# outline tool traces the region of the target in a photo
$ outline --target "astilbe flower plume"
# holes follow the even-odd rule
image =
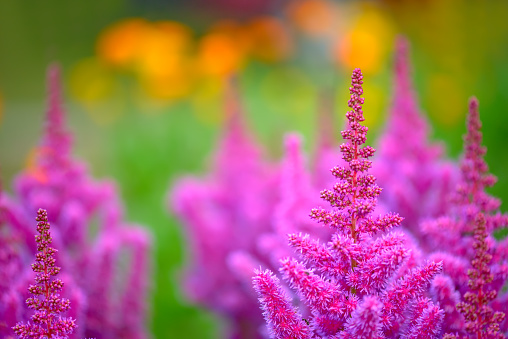
[[[452,210],[446,215],[423,223],[422,228],[427,243],[433,245],[430,257],[443,260],[445,279],[436,279],[432,286],[434,300],[446,306],[443,332],[454,333],[455,337],[467,338],[468,334],[486,338],[501,338],[507,330],[506,322],[501,323],[500,331],[498,326],[507,310],[508,294],[497,295],[508,278],[507,250],[508,240],[498,241],[493,237],[492,232],[508,224],[508,216],[499,212],[500,201],[486,193],[485,188],[494,186],[496,179],[489,171],[484,158],[487,149],[482,145],[481,124],[477,98],[472,98],[469,103],[469,113],[467,119],[467,132],[464,138],[464,154],[461,164],[461,179],[453,196]],[[454,301],[458,305],[455,310],[452,306]],[[457,314],[458,309],[464,316]]]
[[[51,66],[48,71],[48,106],[44,134],[29,163],[29,167],[16,177],[12,198],[3,191],[0,195],[0,221],[7,234],[17,240],[14,252],[21,262],[21,267],[28,267],[28,260],[37,250],[31,233],[29,215],[35,212],[38,206],[50,211],[49,220],[52,225],[52,237],[54,246],[60,250],[59,261],[64,273],[60,277],[66,286],[63,296],[71,301],[73,306],[69,313],[75,319],[78,326],[71,338],[95,337],[100,338],[145,338],[149,335],[146,330],[147,293],[148,293],[150,237],[147,232],[124,222],[122,209],[113,182],[102,181],[98,182],[91,178],[84,164],[75,160],[72,155],[71,133],[66,130],[65,112],[62,106],[59,71],[58,66]],[[31,278],[30,272],[21,270],[12,280],[6,291],[0,291],[0,297],[6,303],[0,306],[0,323],[4,322],[12,326],[17,321],[27,321],[29,316],[23,306],[24,293],[22,288]]]
[[[284,157],[279,165],[262,159],[260,147],[252,141],[245,127],[245,117],[240,107],[235,83],[230,82],[226,98],[226,126],[219,150],[215,156],[214,168],[206,179],[186,178],[179,180],[170,193],[171,207],[186,228],[190,248],[189,260],[184,275],[183,287],[190,299],[228,318],[231,324],[230,337],[247,338],[259,337],[258,328],[263,325],[263,320],[257,309],[257,297],[251,287],[251,281],[255,268],[261,265],[275,269],[279,260],[290,253],[286,240],[286,233],[306,232],[323,239],[329,237],[330,232],[309,221],[307,210],[316,204],[318,190],[313,183],[314,179],[308,169],[302,149],[302,140],[297,134],[290,134],[285,138]]]
[[[493,256],[487,252],[489,248],[486,240],[487,236],[485,215],[478,213],[475,220],[474,235],[474,244],[475,256],[472,262],[472,268],[468,273],[470,279],[468,284],[470,291],[466,292],[464,296],[464,301],[457,304],[458,311],[464,315],[466,322],[465,329],[467,333],[479,339],[487,338],[498,339],[502,339],[506,337],[500,333],[499,323],[503,321],[505,314],[502,312],[494,312],[489,303],[497,297],[497,290],[492,290],[489,286],[494,277],[490,270],[489,264]],[[445,338],[449,339],[458,338],[458,335],[446,335]],[[465,335],[464,338],[469,338]]]
[[[182,222],[188,235],[190,258],[184,272],[183,287],[188,297],[193,301],[209,308],[231,319],[230,337],[251,337],[256,334],[256,328],[263,322],[257,311],[255,295],[250,287],[250,280],[253,274],[252,267],[258,266],[263,257],[258,251],[257,242],[259,236],[271,230],[271,219],[278,192],[272,188],[276,186],[278,174],[274,166],[263,160],[260,147],[252,141],[245,128],[244,116],[239,103],[234,82],[228,85],[225,102],[226,122],[224,134],[215,157],[213,170],[205,180],[191,177],[180,179],[170,192],[170,206]]]
[[[449,193],[454,187],[457,181],[458,172],[456,166],[443,158],[443,145],[429,141],[429,125],[419,108],[411,81],[411,66],[409,60],[409,43],[405,38],[399,37],[396,42],[396,48],[394,64],[394,89],[392,103],[385,129],[378,142],[378,152],[376,156],[376,165],[373,169],[373,173],[382,187],[389,188],[379,199],[379,203],[390,209],[398,211],[404,218],[403,227],[409,229],[416,238],[420,238],[419,222],[426,218],[439,216],[447,213],[450,207]]]
[[[271,337],[278,338],[395,338],[401,335],[411,338],[419,338],[423,332],[430,338],[436,337],[444,313],[423,296],[427,285],[434,276],[441,271],[441,263],[430,262],[409,270],[402,265],[410,252],[401,233],[386,233],[404,220],[395,212],[373,217],[377,199],[382,189],[375,184],[376,178],[368,173],[375,150],[369,146],[362,146],[366,141],[367,127],[360,124],[364,120],[362,108],[363,78],[360,69],[355,69],[352,76],[351,98],[347,104],[352,110],[346,113],[349,128],[342,132],[343,138],[348,141],[340,146],[343,159],[348,165],[334,167],[331,172],[338,180],[331,190],[322,190],[321,197],[330,203],[333,209],[314,208],[311,212],[312,219],[332,228],[335,232],[327,244],[302,234],[289,234],[290,245],[295,248],[304,262],[291,258],[282,259],[280,271],[291,288],[296,291],[303,308],[299,311],[292,306],[290,299],[269,271],[258,271],[253,280]],[[417,299],[424,300],[419,313],[414,310]],[[408,316],[413,309],[413,317]]]
[[[54,278],[60,271],[60,267],[55,265],[56,261],[54,257],[57,250],[50,246],[52,242],[50,231],[50,227],[46,210],[39,209],[37,213],[37,230],[40,235],[36,235],[37,250],[36,261],[32,266],[33,271],[36,272],[35,281],[36,285],[31,285],[28,289],[32,297],[27,299],[26,302],[29,308],[36,311],[31,317],[32,323],[18,323],[13,329],[17,336],[22,339],[68,338],[76,326],[74,318],[61,318],[62,313],[70,309],[70,300],[61,298],[59,292],[63,289],[64,284],[60,279]]]

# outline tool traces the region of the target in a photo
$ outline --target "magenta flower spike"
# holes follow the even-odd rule
[[[450,333],[450,338],[467,338],[481,332],[492,333],[488,338],[504,337],[508,329],[506,322],[501,322],[506,307],[502,301],[507,301],[507,293],[498,293],[507,280],[508,274],[508,266],[506,254],[506,241],[498,242],[492,235],[493,231],[508,224],[508,216],[499,212],[500,201],[485,192],[485,188],[493,186],[496,181],[495,177],[488,173],[488,167],[484,159],[486,149],[483,145],[477,98],[472,98],[469,103],[469,113],[467,119],[467,133],[464,138],[464,155],[460,165],[461,179],[453,196],[451,211],[445,216],[422,223],[422,229],[425,240],[435,252],[430,254],[431,258],[443,260],[444,272],[453,284],[453,289],[461,293],[460,300],[457,304],[457,310],[450,309],[449,304],[455,299],[450,281],[445,285],[433,287],[433,299],[443,304],[445,314],[443,328],[443,333]],[[458,309],[462,315],[457,314]]]
[[[393,100],[384,132],[380,137],[376,164],[373,173],[382,187],[389,188],[380,198],[379,203],[393,210],[397,210],[404,218],[402,226],[410,230],[416,237],[420,239],[419,222],[426,218],[439,216],[448,212],[450,205],[448,194],[456,184],[457,170],[453,164],[442,157],[442,145],[429,142],[429,125],[419,108],[411,81],[408,42],[400,36],[396,42],[394,89]]]
[[[487,285],[495,278],[490,271],[490,263],[492,256],[488,252],[486,221],[483,214],[479,213],[476,218],[474,232],[474,242],[475,256],[472,262],[473,267],[468,273],[470,279],[468,284],[469,290],[464,296],[464,302],[458,303],[457,306],[458,311],[463,314],[466,320],[466,332],[478,338],[483,338],[502,339],[506,337],[500,331],[499,325],[505,317],[505,313],[501,312],[494,312],[489,303],[496,298],[498,292]]]
[[[399,233],[387,233],[403,220],[398,214],[392,213],[376,216],[372,215],[381,189],[375,184],[376,178],[368,172],[374,151],[372,147],[363,145],[366,141],[367,127],[360,125],[363,120],[363,77],[360,69],[355,69],[352,76],[351,97],[348,104],[352,111],[347,112],[348,129],[341,133],[346,141],[340,147],[346,166],[335,166],[331,173],[338,179],[331,190],[323,190],[320,197],[329,202],[333,209],[313,208],[309,216],[317,222],[331,227],[335,233],[328,242],[320,241],[303,234],[289,234],[289,243],[300,255],[304,262],[290,258],[282,259],[280,271],[284,279],[301,300],[299,311],[309,325],[312,338],[395,338],[406,333],[406,328],[410,328],[412,337],[418,337],[419,333],[429,333],[428,338],[437,338],[442,320],[442,312],[423,297],[431,279],[443,269],[441,263],[429,262],[411,269],[403,264],[409,256],[410,250],[406,247],[407,237]],[[413,302],[418,298],[429,302],[422,315],[407,323],[406,315],[410,312]],[[273,321],[271,316],[267,321],[272,338],[284,338],[283,324]],[[257,287],[262,310],[273,309],[267,302],[266,291],[260,292]],[[272,275],[270,271],[259,272],[254,279],[255,285],[268,274]],[[279,285],[278,281],[272,280],[273,284]],[[272,288],[278,291],[280,286]]]
[[[39,234],[36,236],[37,248],[36,261],[32,266],[33,271],[36,272],[35,280],[36,284],[30,286],[28,290],[34,296],[27,299],[26,302],[29,308],[36,311],[31,317],[32,323],[28,322],[26,323],[20,322],[13,327],[13,330],[20,339],[68,338],[76,326],[74,318],[62,318],[60,315],[70,309],[70,303],[68,299],[61,298],[59,293],[63,288],[63,283],[60,279],[52,278],[60,272],[60,267],[55,266],[55,260],[54,256],[57,250],[51,247],[52,240],[50,232],[50,225],[48,221],[47,213],[44,209],[39,209],[37,217],[37,230]]]

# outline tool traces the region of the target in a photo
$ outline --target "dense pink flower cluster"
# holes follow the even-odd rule
[[[40,145],[35,150],[28,168],[16,178],[13,197],[0,192],[0,244],[8,239],[12,246],[0,249],[11,259],[0,261],[0,274],[8,275],[5,286],[0,282],[0,337],[11,335],[10,327],[19,321],[27,321],[29,317],[22,304],[25,297],[24,286],[33,278],[26,268],[30,257],[35,254],[36,248],[30,225],[30,216],[40,207],[49,211],[49,221],[52,225],[52,240],[55,247],[59,249],[59,262],[62,268],[60,279],[67,285],[62,295],[71,301],[72,307],[66,314],[75,319],[78,326],[71,338],[95,337],[100,338],[145,338],[149,335],[146,330],[147,299],[150,275],[149,269],[151,240],[149,235],[141,228],[126,224],[123,220],[122,208],[112,182],[97,182],[90,177],[84,164],[73,159],[71,152],[71,134],[66,130],[64,113],[61,104],[58,66],[52,66],[48,73],[49,96],[45,132]],[[17,274],[10,274],[15,269]]]
[[[298,251],[303,262],[290,258],[281,260],[281,273],[291,288],[296,291],[301,303],[301,313],[294,308],[280,286],[270,288],[277,291],[277,297],[271,296],[265,286],[278,286],[277,282],[271,273],[258,271],[257,276],[253,279],[272,338],[393,338],[398,337],[417,338],[424,334],[431,338],[437,338],[444,313],[423,294],[431,280],[443,268],[441,263],[429,262],[411,269],[403,264],[410,252],[401,233],[386,233],[404,220],[398,214],[390,213],[377,216],[373,214],[381,188],[375,184],[375,177],[367,172],[372,164],[369,158],[373,156],[375,150],[369,146],[362,146],[366,141],[367,127],[360,124],[364,120],[362,108],[363,78],[360,69],[355,69],[352,76],[351,98],[347,104],[352,110],[347,112],[348,128],[341,133],[346,142],[340,148],[346,165],[333,168],[332,173],[338,180],[331,190],[322,190],[321,197],[331,205],[332,209],[314,208],[311,212],[311,218],[336,230],[329,242],[323,243],[301,234],[289,234],[290,244]],[[280,309],[287,310],[282,318],[277,316]],[[294,331],[290,336],[285,335],[290,330]],[[288,324],[299,324],[304,326],[292,326]]]
[[[28,290],[32,296],[26,300],[28,307],[36,311],[31,317],[32,323],[29,322],[25,323],[21,322],[12,328],[19,338],[24,339],[67,338],[73,331],[76,328],[75,319],[69,318],[62,318],[60,315],[70,309],[70,301],[64,298],[60,298],[59,292],[63,289],[64,284],[60,279],[54,278],[60,271],[60,267],[54,265],[56,261],[54,257],[57,250],[51,247],[52,240],[50,232],[50,227],[46,210],[40,209],[37,213],[37,230],[39,234],[36,237],[37,248],[36,261],[32,266],[32,270],[36,273],[35,280],[36,284],[29,287]]]
[[[472,176],[459,172],[459,166],[444,158],[441,145],[428,142],[429,127],[418,108],[411,84],[407,42],[399,38],[395,61],[395,93],[390,116],[379,143],[380,151],[371,175],[366,173],[374,150],[369,147],[357,148],[364,142],[366,130],[357,120],[362,101],[354,85],[350,128],[342,134],[351,143],[340,146],[345,158],[334,160],[336,152],[330,137],[330,113],[327,104],[320,117],[320,139],[311,172],[307,171],[298,136],[290,134],[285,141],[285,157],[279,166],[263,161],[258,148],[246,137],[234,91],[230,89],[227,108],[229,120],[222,146],[216,157],[215,170],[204,180],[189,178],[180,181],[171,194],[172,207],[187,229],[191,246],[184,287],[192,299],[228,317],[233,325],[232,337],[247,337],[256,335],[260,317],[252,311],[255,296],[248,290],[247,282],[252,276],[253,267],[264,267],[276,271],[281,259],[292,255],[286,241],[288,233],[291,246],[301,252],[306,264],[334,281],[347,292],[352,287],[358,296],[377,293],[395,280],[431,261],[443,263],[443,272],[432,280],[430,290],[431,302],[424,297],[427,320],[419,319],[418,323],[444,318],[441,331],[437,325],[430,334],[439,338],[445,332],[463,331],[465,324],[455,305],[462,301],[469,279],[467,272],[474,254],[471,237],[466,236],[473,228],[464,231],[455,222],[457,211],[467,212],[468,208],[457,207],[458,199],[450,199],[460,175]],[[502,285],[506,270],[503,260],[508,252],[507,240],[494,247],[492,266],[496,288]],[[323,191],[322,195],[332,206],[332,210],[314,209],[312,213],[314,221],[308,218],[307,210],[318,205],[316,185],[330,185],[332,189]],[[393,214],[376,215],[389,210],[398,211],[405,218],[399,232],[380,237],[375,233],[388,231],[401,220]],[[398,322],[391,335],[398,333],[418,338],[417,328],[410,331],[405,323]],[[330,165],[331,160],[340,164],[331,171],[340,182],[334,183],[319,172]],[[492,307],[498,311],[507,308],[504,295],[492,301]],[[399,310],[407,321],[415,302],[411,302],[406,310]],[[315,321],[333,327],[335,322],[316,316]],[[365,195],[353,203],[346,198],[355,193]],[[374,184],[375,176],[386,190],[379,196],[380,188]],[[505,223],[502,214],[494,217],[498,225]],[[307,305],[302,310],[305,319],[311,311]],[[332,227],[318,228],[315,220]],[[263,279],[273,280],[271,274],[264,274]],[[418,289],[410,296],[417,297],[422,290]],[[489,244],[496,243],[490,235],[487,239]],[[471,225],[474,219],[470,217],[465,223]],[[357,192],[349,185],[354,181]],[[358,248],[358,240],[365,244]],[[454,251],[455,243],[461,251]],[[292,284],[286,278],[282,283]],[[349,219],[352,212],[357,217]]]

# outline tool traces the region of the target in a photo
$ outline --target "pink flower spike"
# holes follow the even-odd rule
[[[271,271],[267,270],[263,271],[257,270],[256,275],[253,279],[254,287],[259,296],[259,299],[267,325],[269,329],[270,338],[283,339],[293,338],[296,339],[305,339],[310,338],[310,330],[308,326],[301,318],[300,314],[291,304],[290,298],[285,294],[280,286],[278,278],[275,277]]]
[[[55,260],[54,256],[57,250],[49,246],[52,241],[48,219],[46,210],[39,209],[37,213],[37,230],[40,234],[36,236],[37,248],[36,261],[31,267],[36,274],[35,279],[36,284],[30,286],[28,290],[34,296],[26,300],[28,307],[36,311],[31,318],[34,323],[18,323],[12,329],[20,339],[41,339],[57,337],[60,338],[67,338],[73,331],[76,327],[75,320],[71,318],[61,318],[60,314],[70,309],[70,303],[68,299],[60,298],[59,292],[63,289],[63,284],[62,280],[51,278],[59,273],[60,267],[55,266]]]
[[[332,174],[338,180],[331,188],[321,191],[321,198],[329,203],[331,207],[328,211],[320,207],[312,209],[310,215],[314,221],[330,226],[335,232],[328,243],[313,239],[309,235],[289,234],[289,243],[300,255],[304,263],[291,258],[281,260],[280,271],[284,279],[297,295],[304,305],[312,338],[345,339],[372,339],[399,338],[409,326],[428,327],[429,333],[439,332],[440,328],[433,311],[441,312],[435,307],[418,322],[416,317],[407,324],[406,317],[414,300],[425,293],[430,281],[442,268],[441,263],[430,263],[420,267],[421,253],[412,237],[398,233],[383,233],[400,224],[402,217],[394,213],[382,214],[377,217],[372,216],[382,189],[375,184],[376,178],[367,172],[371,166],[370,158],[374,152],[373,148],[365,145],[367,128],[360,124],[364,119],[362,110],[363,78],[360,69],[355,69],[352,76],[351,97],[348,104],[351,109],[347,114],[348,128],[341,133],[346,142],[340,146],[345,165],[333,167]]]
[[[488,252],[489,248],[485,240],[487,236],[486,229],[486,222],[485,217],[482,213],[478,213],[475,220],[474,236],[475,242],[473,246],[475,250],[475,256],[472,262],[473,269],[469,270],[468,274],[470,278],[468,285],[469,291],[464,296],[464,302],[458,303],[457,306],[458,311],[463,314],[466,320],[466,330],[469,334],[474,335],[480,338],[485,334],[494,339],[505,338],[503,334],[501,334],[499,325],[505,317],[505,313],[501,312],[494,312],[489,303],[495,299],[497,295],[497,291],[490,289],[488,285],[494,279],[489,266],[492,257]]]

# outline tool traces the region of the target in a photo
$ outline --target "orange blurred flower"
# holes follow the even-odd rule
[[[99,58],[109,65],[125,68],[134,72],[140,79],[142,88],[148,95],[157,99],[173,99],[187,95],[191,88],[192,76],[190,61],[190,55],[193,42],[191,30],[186,26],[177,22],[163,21],[151,23],[141,19],[134,18],[125,20],[113,25],[105,30],[100,36],[97,45],[97,51]]]
[[[312,36],[321,36],[326,35],[332,32],[334,25],[334,23],[337,19],[337,9],[335,4],[330,1],[324,0],[302,0],[291,2],[286,11],[288,17],[293,25],[300,30],[305,33]]]
[[[292,51],[292,41],[286,28],[281,21],[273,17],[266,16],[255,18],[245,26],[246,37],[249,42],[249,52],[253,57],[266,62],[275,62],[283,60],[289,56]]]
[[[119,67],[124,67],[128,66],[134,62],[142,50],[142,44],[150,25],[148,22],[140,18],[134,18],[121,21],[105,29],[100,35],[97,42],[97,53],[100,58],[111,65]]]
[[[198,47],[197,64],[200,71],[206,75],[217,76],[227,76],[237,71],[243,67],[245,62],[245,51],[242,45],[233,37],[229,34],[222,32],[213,32],[204,36],[200,42]]]
[[[191,86],[193,76],[190,63],[190,53],[192,46],[192,33],[189,28],[179,23],[168,21],[161,21],[153,24],[147,32],[142,46],[143,50],[140,54],[135,69],[141,80],[142,87],[148,95],[157,99],[169,100],[185,96],[189,93]]]
[[[139,53],[137,58],[136,69],[141,74],[145,76],[166,76],[175,73],[183,64],[186,60],[191,47],[192,35],[190,29],[183,25],[175,22],[164,21],[155,23],[149,26],[145,32]]]

